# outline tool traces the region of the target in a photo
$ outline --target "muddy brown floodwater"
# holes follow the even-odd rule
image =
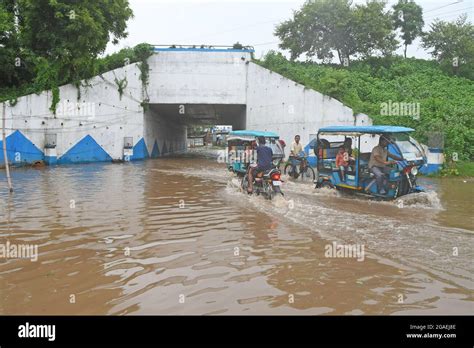
[[[0,314],[472,314],[474,310],[474,242],[473,211],[474,181],[470,179],[426,179],[423,183],[430,192],[391,203],[375,202],[364,198],[343,196],[334,191],[316,190],[310,185],[289,181],[284,183],[285,197],[271,202],[239,193],[238,180],[213,158],[190,154],[186,156],[120,164],[94,164],[52,167],[41,169],[17,169],[13,171],[14,194],[10,197],[4,185],[0,188],[0,245],[38,245],[38,260],[0,257]],[[326,257],[327,246],[333,243],[364,247],[363,257]]]

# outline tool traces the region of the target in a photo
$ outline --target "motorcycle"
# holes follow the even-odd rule
[[[396,195],[399,197],[410,193],[419,192],[423,192],[424,188],[417,185],[416,181],[418,172],[418,167],[415,161],[397,161],[397,166],[400,171],[401,176],[401,180],[398,185],[398,190]]]
[[[282,180],[281,179],[281,172],[278,167],[274,167],[264,172],[258,172],[255,176],[253,180],[253,192],[258,195],[262,194],[266,199],[271,200],[278,194],[284,195],[281,189]],[[246,173],[242,179],[241,183],[241,187],[244,192],[247,192],[248,186],[248,180],[249,172],[250,168],[257,166],[255,164],[249,166]]]

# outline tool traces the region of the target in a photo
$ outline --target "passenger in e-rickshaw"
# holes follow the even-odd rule
[[[397,155],[393,154],[388,151],[387,147],[390,141],[386,136],[382,135],[379,139],[379,144],[373,148],[370,158],[369,163],[369,170],[375,175],[376,181],[377,186],[379,194],[384,195],[387,193],[385,188],[386,188],[387,181],[386,174],[390,174],[391,168],[387,166],[398,162],[394,161],[388,161],[388,157],[392,158],[398,161],[402,161],[403,159]]]
[[[351,166],[349,166],[355,162],[354,158],[350,156],[345,146],[341,145],[336,156],[336,166],[339,170],[339,174],[341,182],[345,182],[345,176],[347,171],[351,171],[353,170]],[[351,138],[347,138],[345,139],[349,139]]]

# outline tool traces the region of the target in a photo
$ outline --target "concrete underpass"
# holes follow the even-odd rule
[[[149,109],[145,112],[144,119],[144,139],[147,144],[154,144],[150,153],[150,157],[154,158],[163,155],[181,152],[187,149],[182,145],[186,143],[187,134],[186,131],[189,126],[199,125],[220,124],[232,125],[234,129],[245,129],[245,119],[246,105],[220,104],[150,104]]]
[[[202,124],[223,124],[232,125],[234,129],[248,129],[274,131],[289,144],[295,134],[300,134],[304,145],[308,143],[321,126],[336,125],[371,124],[371,120],[365,115],[354,115],[351,109],[336,100],[321,94],[260,66],[251,60],[252,50],[183,48],[155,48],[155,53],[149,59],[149,80],[146,85],[140,79],[140,71],[136,63],[128,65],[89,80],[87,87],[80,87],[80,91],[73,85],[60,86],[60,101],[55,116],[50,110],[52,95],[50,91],[19,98],[15,106],[7,104],[7,151],[10,162],[17,165],[43,160],[51,164],[56,164],[119,160],[136,160],[184,152],[186,148],[187,126]],[[126,81],[125,87],[120,94],[116,81]]]

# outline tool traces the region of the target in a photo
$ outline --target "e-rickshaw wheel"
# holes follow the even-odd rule
[[[320,185],[319,187],[322,188],[327,188],[334,189],[334,185],[328,180],[323,180]]]

